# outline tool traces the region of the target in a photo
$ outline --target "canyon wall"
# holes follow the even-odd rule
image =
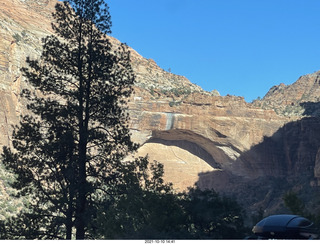
[[[136,155],[144,156],[148,154],[151,160],[155,160],[164,164],[165,180],[171,182],[177,191],[182,191],[197,184],[200,188],[213,188],[227,194],[233,194],[253,209],[276,209],[281,201],[281,195],[288,190],[317,189],[320,176],[320,147],[318,109],[319,95],[319,72],[301,77],[297,82],[289,86],[281,85],[272,88],[264,98],[251,104],[245,102],[242,97],[228,96],[220,96],[217,91],[207,92],[184,77],[167,72],[158,66],[154,60],[145,58],[130,48],[132,66],[136,76],[135,91],[129,102],[130,126],[133,140],[141,145]],[[0,6],[0,147],[10,145],[12,126],[18,124],[20,115],[25,111],[24,102],[20,97],[20,91],[28,85],[21,74],[20,68],[26,65],[25,57],[38,58],[41,52],[41,38],[51,33],[51,12],[54,11],[55,0],[1,0]],[[111,36],[110,41],[116,46],[121,43]]]

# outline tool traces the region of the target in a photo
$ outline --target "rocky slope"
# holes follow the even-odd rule
[[[152,98],[151,94],[144,90],[137,90],[135,98],[130,102],[131,116],[131,126],[135,140],[142,144],[138,152],[139,156],[148,154],[151,159],[159,161],[165,165],[165,179],[172,182],[177,190],[185,190],[195,184],[202,188],[213,188],[226,194],[234,195],[245,205],[253,211],[260,208],[265,209],[266,214],[270,213],[288,211],[283,207],[282,198],[288,190],[293,190],[299,193],[311,192],[303,195],[303,199],[312,203],[315,198],[314,194],[319,190],[318,181],[320,174],[319,150],[320,146],[320,121],[318,117],[283,116],[279,115],[273,110],[260,109],[253,105],[245,102],[243,98],[230,96],[210,96],[196,92],[185,96],[176,104],[169,103],[179,99],[179,97],[166,97]]]
[[[165,71],[159,67],[153,60],[144,58],[131,48],[132,67],[136,75],[135,93],[129,101],[130,125],[133,140],[142,144],[137,154],[142,155],[148,154],[151,159],[163,163],[165,168],[165,179],[173,183],[176,190],[182,191],[195,184],[202,188],[213,188],[219,191],[237,196],[241,202],[253,210],[261,208],[271,211],[282,208],[281,203],[282,194],[291,188],[298,191],[312,192],[317,190],[317,180],[320,176],[320,137],[318,131],[320,120],[316,118],[319,86],[318,73],[303,77],[291,86],[282,85],[272,88],[263,99],[252,104],[247,104],[242,97],[227,96],[223,97],[216,92],[206,92],[185,78]],[[19,123],[19,116],[25,111],[24,104],[19,95],[22,88],[27,85],[21,75],[20,70],[25,64],[25,58],[29,56],[35,58],[41,53],[41,38],[51,33],[50,24],[51,20],[50,13],[54,10],[55,0],[1,0],[0,7],[0,147],[10,144],[12,125]],[[293,106],[298,109],[288,113],[284,112]],[[111,37],[112,44],[119,45],[119,41]],[[303,117],[304,113],[314,117]],[[311,198],[311,193],[305,199]]]
[[[301,116],[305,115],[318,116],[320,115],[320,109],[318,105],[317,105],[320,101],[320,71],[314,73],[301,76],[297,81],[290,85],[286,85],[282,83],[279,85],[272,87],[264,97],[260,100],[254,102],[255,105],[260,107],[275,110],[279,114],[286,116]]]
[[[210,96],[199,93],[193,93],[184,97],[178,104],[170,105],[171,98],[163,98],[151,99],[141,91],[140,96],[132,100],[129,105],[131,112],[131,126],[135,140],[143,144],[139,151],[140,154],[148,153],[151,159],[158,160],[166,166],[171,175],[166,174],[166,178],[172,181],[177,188],[184,190],[196,183],[199,178],[198,174],[211,171],[229,171],[236,175],[242,175],[249,178],[255,178],[266,173],[261,171],[259,175],[249,170],[243,170],[233,164],[239,164],[241,155],[245,152],[249,151],[251,147],[262,142],[265,135],[270,137],[289,120],[277,115],[274,111],[258,109],[247,103],[242,98],[230,96],[223,97],[219,96]],[[178,147],[180,153],[183,157],[175,155]],[[198,163],[194,163],[194,155],[199,159]],[[163,159],[160,155],[167,155]],[[176,166],[181,170],[175,170]],[[188,173],[191,177],[185,177]],[[160,153],[158,148],[162,148]]]

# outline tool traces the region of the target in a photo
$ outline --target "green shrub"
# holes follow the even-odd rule
[[[19,43],[22,39],[22,37],[17,33],[15,33],[12,37],[15,39],[16,43]]]

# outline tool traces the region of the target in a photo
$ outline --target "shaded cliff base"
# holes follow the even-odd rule
[[[215,179],[223,178],[220,172],[210,172],[200,174],[197,184],[200,188],[213,188],[228,195],[233,195],[243,204],[246,209],[253,213],[260,209],[264,211],[266,215],[271,214],[289,212],[284,206],[282,198],[287,192],[292,191],[296,192],[306,204],[306,208],[315,213],[320,211],[319,204],[320,200],[319,173],[320,163],[319,151],[320,145],[320,119],[313,117],[307,117],[294,122],[287,123],[277,131],[270,137],[264,137],[263,141],[242,154],[233,164],[232,170],[224,173],[227,179],[222,186]],[[242,172],[239,177],[234,173]]]
[[[185,190],[189,187],[196,185],[202,189],[213,189],[223,194],[235,197],[252,216],[262,209],[265,215],[280,213],[290,213],[285,207],[282,199],[285,194],[290,191],[296,192],[306,204],[306,208],[313,212],[319,211],[318,202],[320,202],[320,189],[318,181],[320,174],[320,118],[314,117],[307,117],[286,124],[269,137],[265,136],[262,142],[255,145],[245,152],[239,152],[239,156],[233,160],[227,156],[215,155],[211,151],[204,149],[203,143],[196,143],[200,140],[189,134],[183,137],[183,130],[170,130],[162,132],[155,131],[150,139],[139,149],[141,154],[148,153],[150,158],[160,161],[165,167],[165,180],[173,182],[175,188],[179,191]],[[216,144],[216,151],[219,155],[224,152],[218,148],[222,146]],[[218,161],[226,158],[230,159],[229,163]]]

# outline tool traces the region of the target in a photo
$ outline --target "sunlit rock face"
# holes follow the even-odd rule
[[[41,52],[41,38],[51,33],[51,24],[50,13],[54,8],[55,1],[43,0],[34,1],[12,0],[1,0],[0,3],[0,146],[9,144],[12,131],[12,126],[18,123],[21,114],[24,108],[23,103],[20,98],[21,89],[26,85],[23,80],[20,69],[26,65],[26,57],[37,58]]]
[[[199,181],[199,174],[219,170],[216,166],[214,160],[210,154],[196,144],[188,141],[180,140],[165,140],[153,138],[138,150],[140,155],[148,154],[151,161],[156,160],[161,160],[161,162],[165,167],[165,171],[164,180],[168,182],[172,182],[176,190],[181,191],[185,190],[189,187],[193,187],[195,182]]]
[[[136,89],[135,98],[129,103],[131,116],[131,128],[139,130],[148,131],[150,137],[152,132],[161,131],[168,131],[176,129],[188,130],[207,138],[212,139],[218,143],[223,142],[231,147],[237,148],[241,151],[249,149],[253,145],[258,143],[262,140],[263,136],[270,136],[280,127],[290,119],[283,117],[277,116],[274,111],[259,109],[245,102],[243,98],[239,97],[229,96],[224,97],[218,96],[211,96],[207,94],[199,93],[193,93],[184,97],[175,106],[170,106],[170,102],[178,98],[163,97],[153,98],[145,94],[141,89]]]
[[[136,155],[149,155],[149,159],[164,163],[164,180],[171,182],[177,191],[183,191],[196,184],[201,188],[213,188],[219,191],[237,196],[247,205],[255,209],[270,209],[280,206],[282,194],[289,189],[302,190],[308,186],[317,187],[320,176],[319,135],[320,122],[318,118],[319,110],[319,72],[302,77],[291,86],[280,85],[272,88],[264,98],[252,104],[246,103],[242,97],[228,96],[220,96],[217,91],[207,92],[184,77],[167,72],[158,66],[154,60],[145,58],[130,48],[132,67],[136,77],[135,91],[128,103],[130,117],[129,124],[133,140],[141,145]],[[38,58],[41,52],[41,38],[51,33],[51,14],[57,1],[53,0],[0,0],[0,148],[5,145],[10,145],[12,126],[19,123],[19,116],[25,112],[25,104],[19,93],[27,85],[19,70],[26,65],[26,57]],[[116,38],[108,37],[115,47],[121,43]]]
[[[313,116],[320,116],[320,108],[319,104],[320,98],[320,71],[319,71],[299,77],[297,81],[290,85],[286,85],[282,83],[280,85],[274,86],[270,89],[266,95],[260,100],[253,101],[255,105],[264,108],[273,109],[279,114],[286,116],[300,116],[304,115]]]

